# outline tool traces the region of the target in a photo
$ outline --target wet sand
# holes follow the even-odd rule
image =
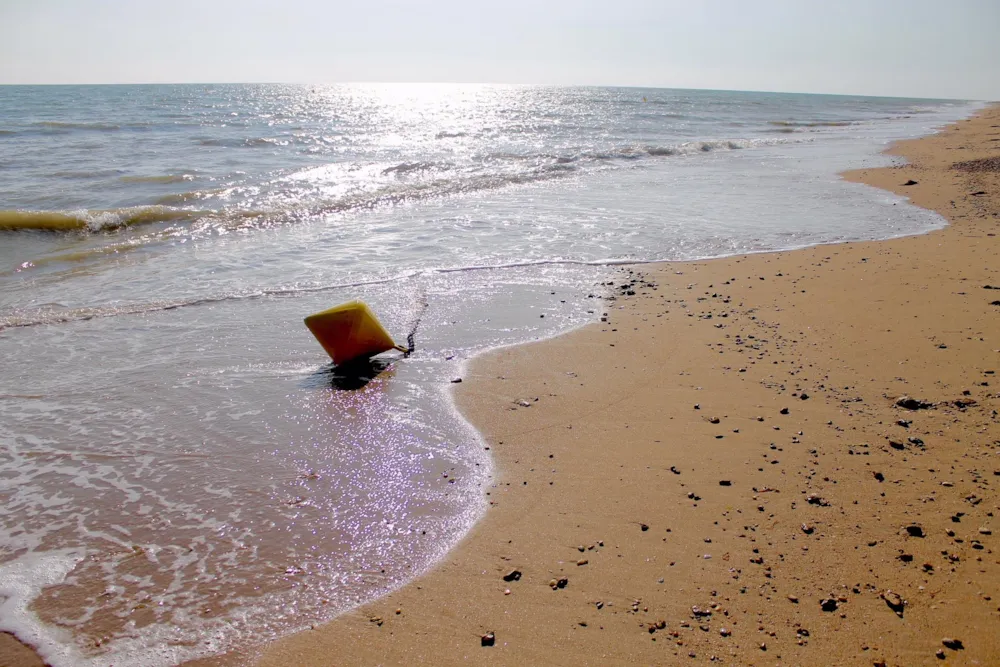
[[[950,227],[924,236],[626,270],[610,289],[606,321],[555,339],[476,358],[456,393],[461,409],[485,436],[499,469],[487,516],[439,567],[393,595],[267,648],[259,665],[382,664],[553,664],[718,662],[730,664],[930,664],[941,654],[950,664],[1000,663],[1000,557],[997,540],[1000,469],[1000,288],[1000,243],[1000,107],[930,137],[899,143],[891,152],[909,159],[908,166],[850,172],[845,177],[901,193],[949,218]],[[993,157],[963,170],[954,163]]]
[[[892,151],[909,159],[908,166],[850,172],[845,177],[901,193],[949,218],[949,228],[919,237],[625,270],[608,289],[607,320],[549,341],[495,352],[472,362],[455,394],[461,409],[484,435],[499,468],[488,514],[440,566],[403,589],[327,624],[266,646],[260,656],[206,661],[265,665],[678,663],[907,665],[936,663],[938,651],[950,665],[1000,663],[1000,557],[996,535],[1000,470],[1000,288],[1000,144],[1000,106],[931,137],[903,142]],[[0,665],[31,664],[25,656],[0,653]]]

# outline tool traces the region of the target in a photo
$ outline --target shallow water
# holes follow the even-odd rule
[[[0,626],[37,645],[53,664],[165,664],[299,629],[392,588],[434,563],[481,516],[493,466],[476,432],[454,411],[449,392],[465,361],[484,349],[550,336],[592,320],[603,311],[601,286],[616,263],[698,258],[926,232],[944,224],[937,215],[907,205],[894,195],[838,180],[841,169],[889,163],[877,154],[888,140],[923,134],[976,108],[963,102],[635,89],[401,85],[397,86],[218,86],[8,87],[0,89],[0,210],[0,404],[0,593]],[[340,378],[303,325],[301,317],[354,297],[368,301],[400,343],[419,319],[414,356],[390,355],[365,378]],[[25,231],[39,226],[76,227],[72,232]]]

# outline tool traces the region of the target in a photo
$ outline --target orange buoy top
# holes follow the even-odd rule
[[[405,352],[408,350],[397,345],[366,304],[360,301],[353,301],[306,317],[304,321],[306,325],[334,362],[339,365],[355,359],[369,357],[393,349]]]

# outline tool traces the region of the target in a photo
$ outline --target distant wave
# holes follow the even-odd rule
[[[64,122],[52,121],[43,121],[34,123],[35,126],[44,128],[68,130],[78,129],[83,130],[108,131],[116,131],[121,129],[121,126],[116,124],[99,123]]]
[[[196,212],[160,206],[139,206],[126,208],[98,211],[48,211],[0,210],[0,230],[76,231],[95,231],[115,229],[141,223],[162,222],[204,215],[204,212]]]
[[[175,175],[141,176],[122,176],[119,180],[124,183],[155,183],[166,184],[192,181],[195,177],[190,174],[179,174]]]
[[[407,162],[392,166],[382,170],[382,175],[398,175],[413,172],[447,169],[452,165],[432,162],[419,161],[421,162]]]
[[[789,127],[793,128],[800,127],[806,128],[811,127],[841,127],[855,125],[854,121],[769,121],[770,125],[781,127]]]
[[[241,139],[233,139],[205,138],[203,137],[194,139],[200,145],[207,146],[237,148],[242,147],[286,146],[292,143],[292,139],[288,138],[253,137]]]
[[[468,133],[462,131],[456,132],[449,132],[443,131],[436,134],[435,137],[437,139],[456,138],[467,137]]]

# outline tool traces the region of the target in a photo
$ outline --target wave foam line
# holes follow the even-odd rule
[[[166,222],[185,218],[194,219],[209,214],[204,211],[194,211],[163,206],[137,206],[110,210],[46,211],[12,210],[0,210],[0,229],[6,230],[67,231],[96,231],[116,229],[137,224],[156,222]]]

